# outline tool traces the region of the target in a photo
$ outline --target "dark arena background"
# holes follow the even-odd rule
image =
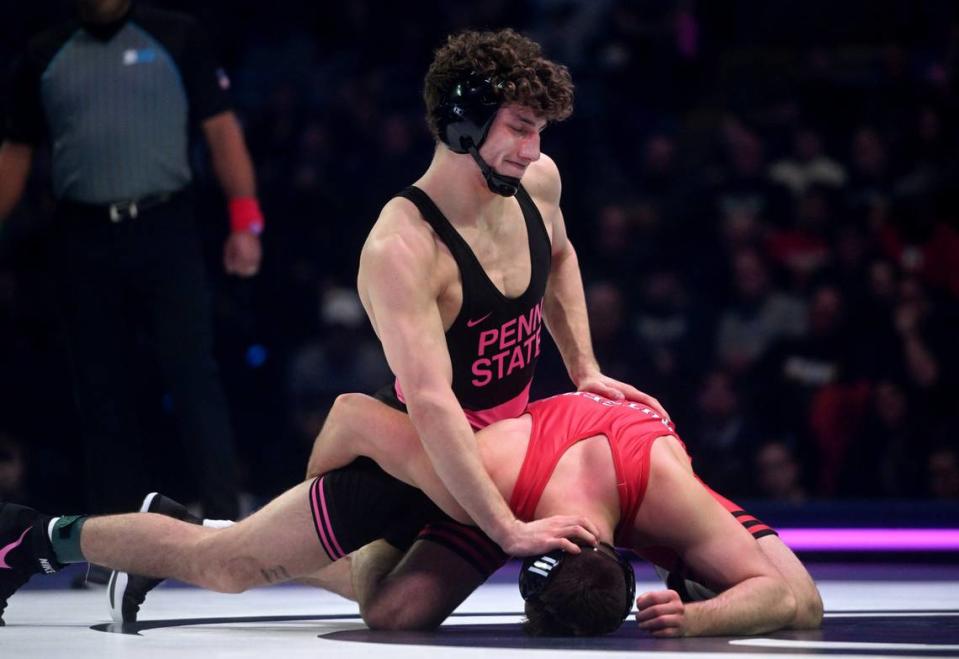
[[[223,196],[199,131],[190,142],[195,198],[214,315],[215,349],[237,445],[242,514],[248,514],[302,478],[310,447],[338,393],[375,391],[390,380],[388,367],[354,290],[360,248],[382,205],[427,168],[435,148],[423,117],[422,77],[446,35],[460,30],[511,27],[541,42],[546,55],[570,68],[576,95],[573,116],[544,130],[541,146],[563,172],[562,211],[582,268],[594,348],[604,372],[657,397],[669,412],[704,481],[780,531],[820,584],[827,612],[823,631],[738,639],[654,640],[630,626],[598,639],[528,639],[521,633],[515,564],[504,568],[434,635],[368,632],[351,602],[296,586],[232,596],[161,587],[135,629],[112,628],[100,586],[84,586],[82,570],[33,584],[8,607],[0,648],[33,656],[263,656],[360,656],[373,651],[389,656],[517,656],[539,648],[587,656],[632,651],[698,655],[730,653],[959,656],[959,3],[947,0],[809,0],[805,2],[730,0],[251,1],[138,1],[197,18],[224,69],[255,169],[264,222],[262,270],[247,280],[225,274],[221,251],[229,226]],[[56,511],[85,511],[84,459],[66,342],[51,277],[53,215],[49,147],[38,148],[25,193],[0,230],[0,499]],[[158,490],[186,503],[198,501],[190,447],[179,440],[170,394],[146,338],[132,329],[139,437],[131,437],[151,467],[143,491]],[[9,106],[15,61],[33,35],[73,15],[73,2],[0,0],[0,105]],[[548,341],[538,363],[532,399],[572,388],[556,348]],[[653,570],[637,564],[638,579],[653,589]]]

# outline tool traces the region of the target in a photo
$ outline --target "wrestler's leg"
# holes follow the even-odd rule
[[[437,627],[473,592],[488,578],[489,574],[483,573],[459,554],[442,545],[426,540],[419,540],[404,556],[384,541],[379,541],[360,550],[354,557],[354,586],[364,621],[372,630],[429,630]],[[388,568],[398,557],[400,562],[392,569]]]
[[[357,597],[354,590],[353,579],[353,563],[356,552],[334,562],[309,575],[297,578],[296,582],[300,584],[323,589],[332,592],[350,600],[356,601]]]
[[[312,573],[331,562],[318,543],[309,498],[311,483],[305,482],[291,489],[245,520],[225,529],[211,529],[148,513],[89,518],[85,523],[81,537],[81,550],[88,561],[126,572],[158,577],[170,577],[219,592],[240,592],[255,586],[279,582]]]

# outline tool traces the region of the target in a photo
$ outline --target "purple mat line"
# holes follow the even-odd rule
[[[895,551],[944,552],[959,551],[959,529],[913,529],[891,528],[788,528],[778,530],[783,541],[795,551],[862,552],[886,552]]]

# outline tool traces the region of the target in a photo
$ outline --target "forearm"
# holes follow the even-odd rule
[[[544,302],[544,317],[551,335],[557,345],[572,381],[575,385],[584,378],[599,371],[592,347],[584,291],[576,253],[570,248],[566,253],[554,261]]]
[[[687,623],[685,636],[748,635],[763,633],[783,628],[792,622],[796,613],[796,599],[785,583],[772,577],[758,576],[746,580],[730,588],[711,599],[686,605]]]
[[[436,474],[449,494],[479,527],[498,543],[503,540],[515,518],[484,468],[480,459],[474,436],[457,402],[450,391],[448,397],[440,395],[432,399],[412,398],[407,401],[411,419],[419,434],[423,448]],[[433,498],[434,492],[426,492]]]
[[[225,196],[229,199],[252,197],[256,196],[255,177],[252,162],[247,149],[239,123],[232,112],[226,112],[207,120],[204,124],[204,130],[210,150],[213,169]]]

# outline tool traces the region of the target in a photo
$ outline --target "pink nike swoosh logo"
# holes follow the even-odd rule
[[[33,527],[28,527],[23,533],[18,540],[3,547],[0,551],[0,569],[13,569],[10,565],[6,563],[6,558],[9,553],[18,547],[22,543],[25,536],[30,530]]]
[[[466,324],[469,329],[481,323],[487,319],[492,313],[492,311],[484,316],[478,319],[474,320],[468,320]]]

